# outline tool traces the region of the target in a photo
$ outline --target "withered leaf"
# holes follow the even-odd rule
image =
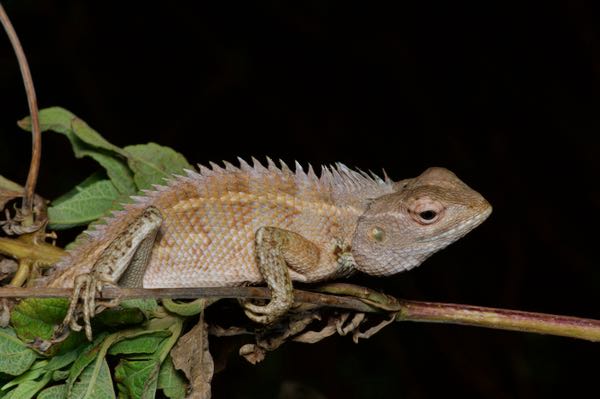
[[[21,197],[23,193],[22,192],[9,190],[4,189],[0,188],[0,209],[4,208],[7,203],[12,200],[16,198]]]
[[[208,347],[208,335],[207,326],[202,316],[202,312],[199,322],[186,334],[181,337],[171,352],[172,361],[176,369],[182,370],[190,383],[187,399],[209,399],[211,396],[211,386],[210,386],[214,371],[214,363]]]

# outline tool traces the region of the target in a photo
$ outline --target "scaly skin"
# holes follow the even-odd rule
[[[269,322],[284,314],[291,304],[291,281],[314,282],[348,275],[357,270],[374,275],[389,275],[417,266],[430,255],[461,237],[482,222],[491,212],[491,207],[483,197],[460,181],[453,173],[441,168],[430,168],[417,178],[397,182],[353,171],[340,164],[324,168],[318,178],[310,167],[307,173],[297,164],[294,173],[284,164],[279,169],[270,159],[266,168],[256,161],[252,167],[240,159],[240,168],[225,162],[225,169],[211,163],[212,170],[201,166],[199,172],[188,171],[187,176],[174,177],[166,186],[158,186],[106,219],[105,223],[88,232],[88,239],[57,264],[55,272],[41,284],[52,287],[72,287],[77,275],[91,273],[98,276],[109,269],[99,270],[98,260],[113,256],[122,259],[126,245],[112,243],[131,232],[131,228],[152,209],[162,216],[162,223],[142,268],[144,288],[231,286],[266,282],[273,292],[273,300],[266,306],[246,304],[247,313],[256,321]]]

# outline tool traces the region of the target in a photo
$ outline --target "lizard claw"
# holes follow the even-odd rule
[[[69,308],[61,325],[57,330],[58,335],[68,326],[71,331],[81,331],[84,327],[87,339],[91,341],[93,337],[91,325],[91,318],[106,308],[116,306],[119,302],[118,298],[110,301],[104,301],[97,304],[96,299],[96,295],[102,292],[103,285],[107,283],[99,279],[92,273],[78,275],[75,279],[73,293],[71,297]],[[83,326],[78,323],[78,318],[82,310],[83,316]],[[81,298],[81,310],[78,306]]]
[[[285,296],[281,297],[275,296],[267,305],[259,305],[248,302],[243,303],[245,313],[252,321],[263,324],[270,324],[288,312],[293,303],[293,297],[287,297]]]

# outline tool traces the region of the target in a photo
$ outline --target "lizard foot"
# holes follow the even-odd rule
[[[263,324],[269,324],[275,321],[288,312],[293,303],[293,295],[280,296],[274,295],[270,302],[265,305],[260,305],[246,301],[243,302],[244,311],[248,318],[255,322]]]
[[[73,331],[80,331],[84,327],[87,339],[91,341],[92,339],[91,318],[106,308],[117,306],[119,302],[118,298],[113,299],[108,301],[96,302],[96,295],[101,293],[103,285],[111,285],[110,283],[100,280],[93,274],[81,274],[75,278],[73,293],[71,297],[69,308],[65,317],[62,323],[55,333],[55,335],[60,335],[65,330],[67,326]],[[83,327],[76,321],[83,312]],[[81,309],[78,307],[80,298],[82,302]]]

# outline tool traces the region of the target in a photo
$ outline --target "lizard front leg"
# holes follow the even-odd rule
[[[150,206],[143,211],[141,215],[114,239],[99,256],[89,273],[78,275],[74,282],[74,288],[69,308],[66,317],[58,330],[59,334],[68,326],[75,331],[80,331],[82,327],[77,322],[77,306],[81,298],[86,337],[91,341],[92,335],[90,320],[96,314],[104,309],[118,304],[118,299],[97,304],[95,298],[101,291],[104,285],[118,285],[131,288],[142,287],[143,278],[157,233],[163,220],[160,212],[157,208]]]
[[[263,306],[250,303],[244,303],[246,315],[255,322],[267,324],[272,322],[286,313],[293,304],[293,288],[290,273],[290,269],[300,276],[317,267],[319,263],[320,252],[318,247],[313,243],[300,235],[291,231],[274,227],[262,227],[257,230],[255,237],[255,248],[257,265],[265,281],[271,292],[271,299],[269,303]]]

